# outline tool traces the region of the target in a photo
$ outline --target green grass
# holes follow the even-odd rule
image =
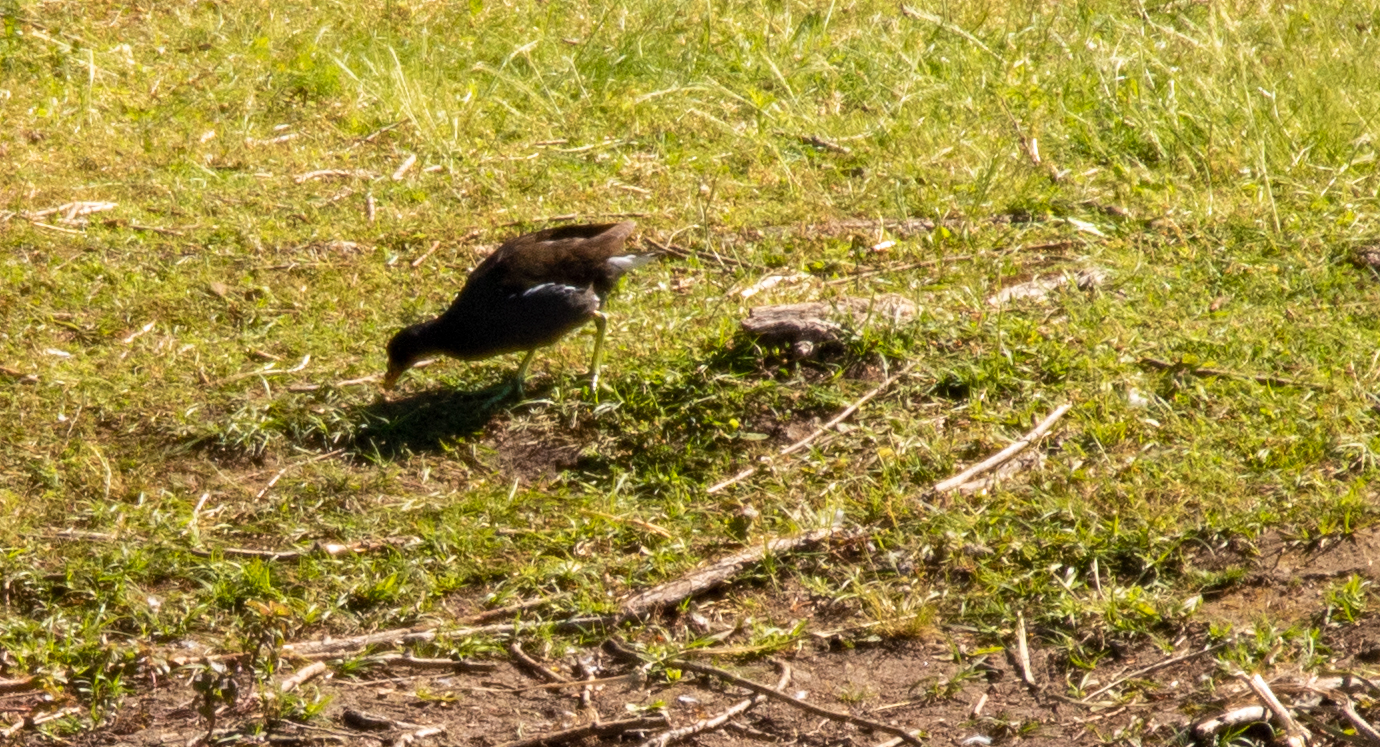
[[[967,3],[723,3],[265,2],[149,4],[0,1],[0,403],[0,557],[3,672],[32,672],[104,712],[141,681],[148,652],[192,640],[222,651],[250,650],[268,628],[286,640],[449,618],[463,605],[569,592],[569,610],[610,611],[618,598],[754,539],[834,520],[882,527],[862,557],[815,556],[761,572],[764,591],[794,582],[898,636],[959,624],[999,639],[1020,609],[1037,635],[1076,662],[1097,662],[1114,640],[1166,640],[1203,621],[1191,599],[1238,584],[1242,568],[1204,568],[1201,555],[1274,534],[1307,547],[1375,523],[1376,276],[1347,262],[1353,249],[1377,242],[1376,112],[1380,109],[1375,3]],[[383,342],[398,328],[442,309],[487,245],[562,215],[637,214],[642,232],[699,252],[701,259],[663,261],[630,277],[613,303],[607,383],[596,404],[579,385],[591,338],[578,334],[536,359],[537,402],[477,412],[473,392],[501,381],[518,362],[441,363],[408,375],[400,404],[343,382],[383,371]],[[751,304],[888,292],[908,296],[922,308],[913,324],[867,334],[825,366],[770,366],[734,329]],[[1009,442],[1063,401],[1075,403],[1044,466],[985,495],[925,504],[926,487]],[[865,370],[917,366],[852,421],[855,427],[784,467],[712,496],[704,488],[791,440],[788,427],[826,419],[873,386]],[[1110,271],[1103,288],[999,308],[986,301],[996,289],[1038,274],[1091,266]],[[381,551],[276,562],[222,555],[220,548],[274,549],[397,539]],[[1308,381],[1317,389],[1161,373],[1138,365],[1141,356]],[[1314,625],[1365,615],[1368,587],[1357,578],[1333,588]],[[712,255],[814,277],[744,300],[738,292],[768,270],[723,270]],[[24,214],[76,201],[117,202],[82,225],[39,226]],[[855,220],[936,220],[930,233],[828,227]],[[826,287],[822,281],[944,256],[952,261]],[[783,618],[752,634],[767,649],[801,635]],[[1260,662],[1276,641],[1236,642],[1237,661]],[[1308,662],[1316,627],[1279,633]],[[378,178],[293,179],[319,169],[365,170]],[[110,535],[113,541],[62,539],[67,528]],[[1043,165],[1032,164],[1021,138],[1035,138]],[[487,644],[455,639],[448,650],[485,651]],[[418,162],[397,181],[389,177],[412,154]]]

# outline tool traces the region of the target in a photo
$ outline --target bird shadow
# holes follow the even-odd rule
[[[381,397],[371,403],[355,407],[354,419],[361,424],[353,439],[352,450],[364,456],[389,459],[412,453],[440,451],[467,437],[480,433],[492,419],[515,400],[509,384],[501,384],[474,391],[461,391],[445,388],[434,389],[395,399]]]

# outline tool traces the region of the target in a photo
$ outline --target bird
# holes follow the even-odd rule
[[[382,383],[385,389],[393,390],[398,379],[421,358],[439,353],[463,360],[478,360],[502,354],[527,351],[513,380],[519,397],[523,394],[523,380],[538,348],[548,346],[592,320],[597,330],[590,366],[591,391],[596,392],[608,323],[602,305],[623,274],[652,260],[657,255],[626,252],[623,245],[637,224],[630,221],[609,224],[560,226],[511,238],[476,266],[450,307],[439,317],[403,328],[387,344],[388,367]]]

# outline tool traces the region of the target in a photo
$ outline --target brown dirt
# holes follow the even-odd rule
[[[959,744],[973,736],[991,737],[994,743],[1081,744],[1115,741],[1121,732],[1155,742],[1169,742],[1198,720],[1253,700],[1229,678],[1213,692],[1199,689],[1210,678],[1224,681],[1212,655],[1201,656],[1139,676],[1122,690],[1126,704],[1082,705],[1067,697],[1073,683],[1089,693],[1147,666],[1205,646],[1206,622],[1229,621],[1241,633],[1265,621],[1282,626],[1324,618],[1326,585],[1353,572],[1374,578],[1371,560],[1380,550],[1380,531],[1366,531],[1329,547],[1301,548],[1271,537],[1260,543],[1247,580],[1209,600],[1171,653],[1146,642],[1121,649],[1090,672],[1071,666],[1031,630],[1031,662],[1038,687],[1026,686],[1009,645],[992,649],[968,631],[926,629],[913,638],[883,639],[858,628],[836,635],[808,635],[772,655],[794,669],[787,692],[821,706],[928,733],[928,744]],[[221,725],[245,735],[264,729],[276,744],[379,744],[380,736],[352,729],[341,719],[347,708],[425,726],[445,726],[445,733],[419,743],[488,747],[586,722],[576,690],[523,690],[540,682],[507,659],[495,659],[496,670],[478,674],[387,668],[311,682],[302,689],[308,700],[320,694],[330,700],[320,717],[306,725],[264,722],[258,698],[250,694],[221,717]],[[698,626],[700,635],[741,625],[774,625],[786,629],[805,616],[813,632],[847,628],[854,618],[844,609],[824,607],[797,586],[740,585],[696,604],[695,613],[666,618],[661,633],[684,641],[693,637],[688,626]],[[206,730],[187,679],[143,679],[121,709],[98,730],[74,738],[78,745],[184,745]],[[592,703],[606,722],[640,711],[663,711],[675,727],[709,716],[746,697],[745,691],[687,672],[679,681],[622,681],[598,687]],[[806,745],[876,745],[888,737],[812,715],[770,700],[734,720],[776,742]],[[1380,618],[1371,616],[1354,625],[1324,625],[1321,644],[1331,651],[1329,669],[1369,673],[1380,660]],[[778,676],[769,660],[746,649],[747,635],[736,631],[696,658],[767,684]],[[42,693],[0,695],[7,722],[40,704]],[[718,731],[699,735],[689,743],[711,747],[752,742],[745,734]],[[633,673],[633,668],[591,647],[602,677]],[[587,739],[579,744],[629,744],[651,735],[629,734],[623,738]],[[573,657],[543,664],[570,673]],[[1297,674],[1283,661],[1268,676]],[[540,659],[540,641],[527,641],[529,652]],[[250,690],[248,675],[239,675],[242,693]],[[986,695],[982,711],[975,717],[972,709]]]

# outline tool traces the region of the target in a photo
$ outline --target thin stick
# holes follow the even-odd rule
[[[770,686],[738,676],[721,669],[682,659],[677,659],[666,662],[671,666],[718,678],[812,714],[831,720],[848,724],[901,738],[906,744],[923,745],[918,739],[911,735],[909,731],[880,722],[825,708],[797,699]]]
[[[1197,724],[1193,730],[1200,739],[1204,739],[1227,727],[1250,723],[1265,721],[1269,712],[1264,706],[1244,706]]]
[[[640,675],[636,673],[594,679],[558,681],[503,690],[502,692],[520,693],[524,692],[560,690],[569,687],[619,683],[637,679]]]
[[[366,634],[342,639],[305,641],[282,645],[282,655],[308,659],[340,657],[360,651],[369,646],[379,644],[403,645],[434,640],[438,636],[438,625],[426,625]],[[537,623],[505,623],[450,629],[446,631],[449,635],[460,637],[469,636],[511,634],[522,627],[535,627]],[[589,628],[606,626],[617,619],[612,616],[587,616],[542,623],[558,631],[585,630]]]
[[[995,468],[1043,437],[1048,430],[1072,407],[1067,403],[1060,406],[1043,421],[1023,437],[991,457],[936,485],[933,489],[939,493],[949,492],[966,483],[976,476]]]
[[[510,616],[515,613],[525,611],[556,602],[569,596],[569,592],[563,592],[549,597],[544,597],[489,610],[472,615],[459,621],[464,624],[478,624],[488,622],[492,620]]]
[[[405,124],[409,124],[411,120],[407,119],[403,119],[383,127],[362,138],[357,142],[371,142],[383,134],[389,131]]]
[[[414,154],[409,154],[400,166],[391,174],[391,181],[398,181],[402,180],[408,171],[415,165],[418,157]]]
[[[421,265],[428,258],[434,253],[441,244],[441,240],[435,240],[427,251],[412,262],[410,266],[415,269]]]
[[[318,661],[301,668],[280,683],[279,691],[283,693],[291,692],[306,682],[324,674],[328,671],[327,664]]]
[[[1032,688],[1038,687],[1033,674],[1028,647],[1026,628],[1022,612],[1018,611],[1016,632],[1017,642],[1017,655],[1022,671],[1022,679]]]
[[[743,713],[765,701],[766,696],[759,694],[741,701],[712,717],[702,719],[692,724],[667,731],[643,742],[639,747],[666,747],[671,744],[683,741],[698,734],[719,728],[727,723],[732,718]],[[785,662],[776,662],[781,674],[775,689],[778,691],[783,690],[791,679],[791,669]]]
[[[674,606],[680,602],[717,586],[738,573],[748,566],[759,562],[769,553],[781,553],[790,552],[821,542],[838,534],[845,537],[852,537],[852,533],[838,532],[830,527],[767,540],[756,546],[737,552],[682,577],[626,598],[620,603],[621,619],[638,618],[658,608]]]
[[[1380,744],[1380,732],[1357,712],[1352,701],[1348,696],[1340,699],[1342,712],[1356,729],[1358,734],[1362,734],[1374,744]]]
[[[1081,703],[1089,703],[1099,696],[1128,681],[1176,664],[1191,660],[1198,657],[1224,648],[1229,643],[1223,643],[1200,650],[1173,657],[1139,669],[1119,677],[1081,699]]]
[[[851,404],[832,419],[802,439],[780,450],[777,456],[785,456],[800,450],[853,414],[863,405],[887,389],[891,384],[908,374],[916,364],[912,362],[894,376],[890,376],[876,387]],[[751,466],[735,475],[708,488],[706,492],[712,494],[743,480],[755,473],[759,469]]]
[[[520,642],[514,640],[510,645],[509,650],[514,660],[524,668],[550,683],[564,685],[580,684],[572,681],[568,678],[542,665],[523,651]]]
[[[378,176],[364,169],[349,170],[343,169],[326,169],[308,172],[294,176],[293,181],[298,184],[324,178],[349,178],[372,179]]]
[[[515,740],[503,743],[497,747],[543,747],[580,741],[588,737],[605,737],[623,735],[631,732],[644,731],[665,727],[667,722],[664,716],[638,717],[620,720],[586,724],[581,726],[524,739]]]
[[[1275,695],[1261,675],[1257,673],[1245,678],[1246,682],[1279,722],[1286,732],[1286,743],[1291,747],[1306,747],[1308,740],[1307,732],[1302,729]]]
[[[450,659],[428,658],[419,658],[409,654],[386,654],[370,658],[374,662],[391,665],[404,665],[427,669],[440,669],[455,670],[467,672],[491,672],[497,669],[497,664]]]

